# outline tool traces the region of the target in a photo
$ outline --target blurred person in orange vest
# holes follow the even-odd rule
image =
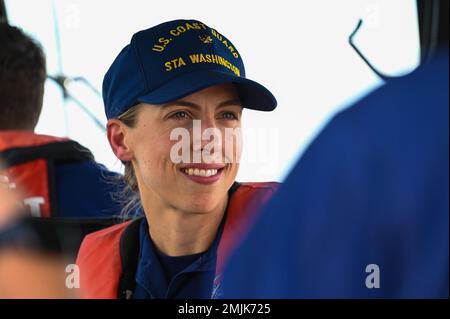
[[[54,254],[40,252],[22,247],[9,247],[0,247],[0,299],[11,298],[73,298],[77,296],[77,290],[75,286],[77,278],[69,278],[77,275],[73,268],[67,268],[68,264],[66,260]],[[4,173],[0,167],[0,228],[4,227],[12,222],[23,210],[23,206],[18,192],[15,187],[2,173]]]

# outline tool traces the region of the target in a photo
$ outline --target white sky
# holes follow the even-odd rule
[[[245,110],[243,126],[254,131],[256,138],[252,139],[252,134],[244,135],[244,151],[238,181],[255,181],[282,180],[307,145],[333,114],[381,84],[379,80],[350,47],[347,40],[359,18],[364,18],[364,24],[354,40],[358,46],[378,69],[390,75],[403,74],[415,68],[420,60],[416,0],[309,0],[271,1],[267,0],[187,1],[180,0],[160,1],[129,0],[125,1],[101,0],[7,0],[6,4],[10,21],[41,42],[47,55],[47,67],[50,75],[59,72],[52,12],[53,1],[60,29],[63,72],[70,76],[84,76],[99,90],[106,71],[121,49],[128,43],[135,32],[172,19],[197,19],[216,29],[230,39],[243,57],[248,77],[268,87],[277,98],[280,106],[270,113]],[[110,149],[105,136],[75,104],[69,103],[64,104],[59,90],[54,83],[47,81],[43,113],[37,128],[38,133],[71,137],[92,150],[97,160],[113,170],[122,170]],[[70,91],[105,123],[102,100],[80,83],[72,83]]]

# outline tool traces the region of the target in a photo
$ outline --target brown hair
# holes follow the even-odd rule
[[[10,26],[4,22],[0,22],[0,129],[4,130],[9,129],[17,129],[34,130],[39,118],[42,108],[44,89],[44,85],[46,78],[46,66],[44,54],[40,45],[16,27]]]

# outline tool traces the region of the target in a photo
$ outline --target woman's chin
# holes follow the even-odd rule
[[[218,199],[211,196],[199,196],[199,198],[189,198],[184,201],[182,206],[184,211],[189,212],[201,214],[206,214],[211,212],[215,210],[219,204]]]

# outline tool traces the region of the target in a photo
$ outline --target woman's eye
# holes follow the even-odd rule
[[[171,118],[180,119],[186,119],[190,116],[189,115],[187,112],[183,111],[180,111],[175,113],[170,116]]]
[[[229,120],[235,120],[239,118],[233,113],[231,112],[225,112],[223,113],[222,114],[222,118]]]

